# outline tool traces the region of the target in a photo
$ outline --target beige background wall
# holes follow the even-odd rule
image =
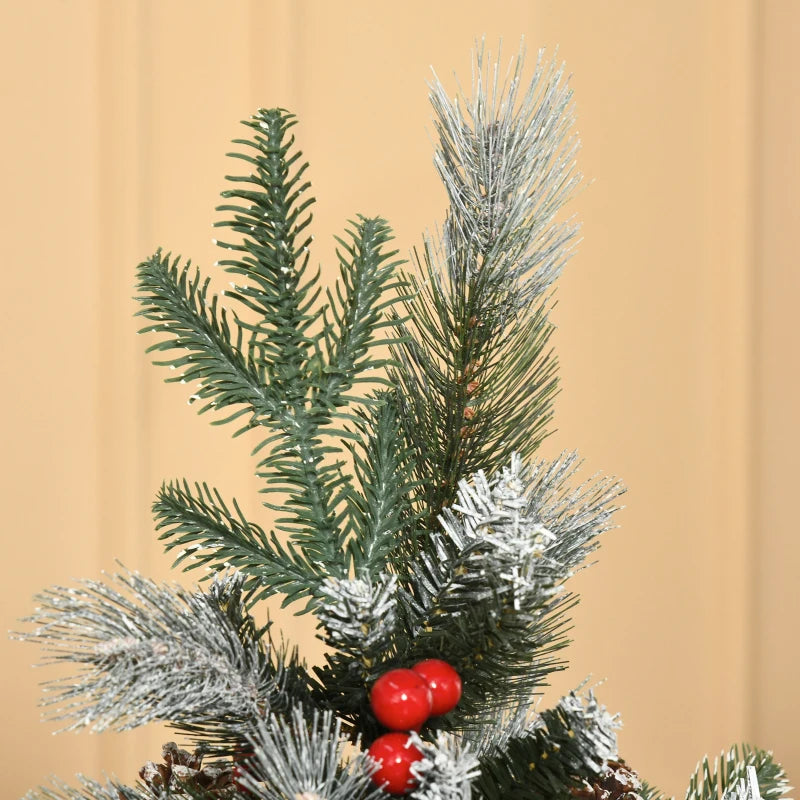
[[[445,78],[454,70],[467,80],[471,44],[482,34],[511,54],[524,33],[530,49],[556,46],[574,76],[586,175],[594,181],[573,206],[584,222],[584,244],[559,285],[557,317],[562,386],[550,451],[578,447],[588,472],[613,471],[630,486],[620,529],[608,536],[597,566],[577,579],[584,598],[575,618],[572,668],[557,681],[562,690],[593,674],[607,705],[623,714],[622,753],[650,780],[680,795],[699,755],[744,739],[775,749],[797,781],[800,777],[797,578],[800,562],[794,508],[800,446],[797,306],[800,292],[797,258],[800,110],[800,4],[791,0],[512,2],[366,2],[158,0],[4,0],[1,31],[3,226],[2,370],[4,555],[0,627],[9,628],[32,607],[31,594],[46,585],[113,569],[115,558],[156,577],[168,575],[168,562],[154,541],[148,506],[161,479],[175,476],[208,479],[260,516],[245,443],[195,417],[182,392],[147,363],[133,314],[133,267],[159,244],[208,265],[215,259],[211,229],[229,140],[240,134],[238,122],[260,105],[283,105],[297,112],[316,197],[316,258],[331,267],[332,233],[357,212],[387,216],[405,253],[442,218],[443,198],[432,167],[426,87],[430,64]],[[1,796],[13,798],[51,774],[114,772],[130,782],[143,761],[158,755],[165,733],[150,729],[120,736],[50,735],[53,726],[38,722],[36,650],[2,640]],[[307,624],[293,634],[313,653]]]

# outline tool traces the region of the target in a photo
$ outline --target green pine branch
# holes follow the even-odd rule
[[[411,663],[428,658],[441,658],[443,653],[462,677],[463,693],[458,707],[444,722],[451,726],[471,726],[496,718],[497,714],[540,691],[551,673],[566,668],[566,662],[557,655],[568,643],[568,614],[578,600],[570,593],[556,593],[558,585],[565,577],[562,570],[543,559],[539,567],[538,586],[526,599],[524,607],[516,607],[514,591],[507,577],[489,565],[492,547],[473,542],[460,551],[444,538],[434,534],[429,541],[429,551],[419,555],[408,584],[410,591],[401,607],[406,631],[397,663]]]
[[[391,360],[373,355],[376,348],[382,348],[395,342],[395,337],[377,337],[377,332],[390,326],[394,332],[394,322],[383,313],[399,301],[396,293],[384,300],[388,292],[401,292],[406,284],[396,279],[396,269],[401,262],[393,259],[397,254],[396,250],[387,252],[383,249],[392,237],[390,227],[381,218],[369,219],[359,216],[359,221],[351,225],[347,232],[348,240],[336,237],[341,249],[337,249],[341,277],[332,291],[328,290],[328,309],[331,319],[325,328],[325,346],[327,356],[325,396],[329,403],[339,405],[351,399],[344,394],[357,382],[389,384],[382,372]]]
[[[442,509],[452,504],[460,481],[481,469],[492,473],[509,462],[513,452],[530,459],[547,434],[546,426],[552,416],[551,401],[555,393],[557,362],[547,348],[552,329],[544,305],[532,310],[504,311],[496,307],[509,288],[496,286],[492,294],[475,292],[472,298],[454,298],[429,266],[421,278],[407,278],[413,290],[406,309],[413,322],[399,326],[408,339],[393,351],[403,368],[392,374],[397,383],[407,438],[416,453],[420,493],[417,504],[428,510],[426,526],[432,530]]]
[[[224,198],[235,201],[221,205],[217,210],[227,212],[230,217],[215,224],[219,227],[226,227],[243,236],[241,241],[218,243],[233,253],[241,253],[238,258],[229,257],[219,262],[227,271],[244,278],[244,285],[237,285],[230,295],[258,314],[251,345],[270,377],[270,382],[280,385],[282,394],[293,393],[304,396],[302,374],[309,347],[320,334],[308,335],[316,316],[308,312],[316,297],[317,275],[304,282],[312,237],[306,232],[312,218],[309,209],[315,199],[304,197],[311,184],[303,178],[309,164],[301,162],[302,152],[294,149],[295,139],[289,132],[296,122],[294,115],[281,109],[262,110],[242,123],[254,131],[250,138],[233,141],[249,149],[245,152],[231,152],[228,156],[242,160],[251,167],[248,174],[225,176],[236,187],[222,192]]]
[[[257,365],[243,353],[243,329],[235,322],[231,325],[226,310],[220,307],[217,294],[209,295],[209,279],[202,280],[198,270],[191,272],[191,262],[181,268],[177,257],[171,263],[169,254],[162,256],[160,250],[138,267],[138,299],[143,308],[136,314],[151,321],[139,333],[160,333],[167,337],[149,346],[147,352],[179,351],[178,355],[154,362],[160,366],[168,366],[174,373],[166,381],[196,384],[196,392],[191,399],[205,401],[200,413],[213,408],[222,409],[236,405],[244,407],[223,421],[228,421],[248,412],[258,419],[269,419],[278,412],[280,406],[273,392],[265,383]]]
[[[710,763],[707,756],[699,763],[685,794],[685,800],[720,800],[742,780],[746,780],[747,766],[755,767],[761,797],[765,800],[778,800],[786,794],[790,788],[786,774],[781,766],[774,759],[772,753],[749,745],[743,744],[720,754],[719,758]]]
[[[309,557],[327,565],[330,573],[341,577],[346,574],[346,541],[353,522],[348,519],[348,500],[354,493],[351,475],[343,470],[342,450],[332,437],[360,441],[355,433],[340,425],[355,420],[353,406],[370,404],[369,398],[349,395],[356,382],[376,383],[382,380],[376,371],[386,365],[387,360],[372,357],[373,349],[387,343],[376,334],[389,323],[382,312],[394,300],[382,301],[388,288],[399,288],[391,282],[396,264],[390,261],[394,253],[383,250],[390,237],[390,230],[382,220],[361,218],[349,231],[351,243],[340,242],[350,258],[339,252],[341,276],[330,305],[322,310],[323,316],[332,315],[332,321],[324,325],[324,354],[318,351],[308,365],[306,395],[293,401],[287,396],[284,416],[280,421],[280,434],[265,442],[269,452],[258,464],[257,473],[266,483],[265,491],[288,494],[288,500],[269,507],[291,513],[275,521]]]
[[[265,484],[264,492],[279,492],[284,499],[281,503],[264,502],[266,506],[283,514],[275,520],[276,527],[289,534],[289,541],[301,550],[308,560],[318,562],[321,572],[342,576],[346,574],[346,562],[344,552],[346,529],[344,499],[351,490],[351,477],[342,471],[341,447],[323,440],[321,430],[326,420],[303,406],[297,406],[286,413],[286,421],[279,436],[270,437],[271,452],[260,460],[257,467],[257,475],[263,479]]]
[[[329,304],[319,303],[318,275],[308,279],[310,206],[304,163],[290,133],[295,117],[279,109],[261,111],[244,123],[254,131],[251,139],[237,140],[247,151],[229,154],[251,167],[247,175],[227,176],[235,187],[223,193],[227,218],[217,224],[241,236],[238,242],[218,242],[233,255],[218,263],[240,279],[225,296],[242,307],[232,321],[204,280],[158,253],[139,268],[140,313],[152,323],[142,330],[163,335],[149,350],[178,352],[160,363],[175,371],[169,380],[196,384],[193,400],[205,400],[202,410],[233,409],[220,423],[248,417],[237,433],[257,427],[267,433],[254,452],[260,456],[255,472],[264,482],[263,492],[280,494],[280,501],[264,504],[282,512],[275,525],[290,537],[285,549],[254,528],[232,524],[223,505],[207,493],[201,510],[173,491],[159,497],[157,513],[165,516],[171,548],[181,543],[205,548],[200,564],[239,564],[253,580],[260,576],[264,593],[287,591],[290,598],[311,594],[320,575],[347,575],[346,543],[353,524],[347,514],[360,504],[351,476],[344,468],[342,439],[366,446],[371,430],[351,430],[346,424],[358,419],[356,410],[374,401],[353,392],[355,384],[387,382],[380,372],[391,361],[375,350],[397,340],[390,310],[401,287],[394,276],[396,251],[386,250],[392,234],[384,220],[360,217],[339,241],[340,280],[328,294]]]
[[[355,574],[373,581],[394,561],[393,554],[397,552],[407,553],[414,550],[415,527],[418,520],[411,507],[411,497],[415,486],[413,473],[414,467],[413,456],[405,445],[392,394],[386,391],[379,396],[380,402],[365,412],[358,425],[360,442],[350,446],[354,476],[361,491],[352,493],[348,499],[352,534],[347,544],[351,570]]]
[[[404,443],[392,392],[383,392],[376,396],[374,404],[362,412],[356,426],[362,442],[350,445],[354,478],[360,490],[347,497],[351,530],[347,545],[350,572],[355,580],[330,580],[321,587],[321,603],[317,611],[321,626],[320,636],[329,647],[324,665],[315,669],[318,679],[315,698],[318,705],[332,709],[369,740],[377,736],[378,728],[369,709],[368,690],[381,673],[401,663],[397,661],[398,652],[408,649],[402,644],[404,632],[396,623],[397,573],[404,573],[404,562],[417,557],[416,528],[418,520],[411,503],[414,486],[414,459]]]
[[[179,550],[173,566],[181,566],[185,571],[212,566],[217,572],[231,566],[244,574],[247,589],[252,592],[251,603],[276,593],[285,594],[288,603],[308,596],[325,576],[318,566],[306,558],[303,553],[290,544],[284,546],[274,533],[269,535],[259,526],[247,520],[234,499],[232,512],[218,491],[205,484],[195,484],[194,490],[187,481],[164,483],[153,505],[156,528],[167,551]],[[202,576],[208,578],[212,572]]]
[[[416,451],[420,506],[428,510],[426,528],[434,531],[440,511],[453,503],[459,482],[480,469],[492,472],[507,464],[513,451],[529,460],[547,434],[557,382],[557,363],[549,349],[550,325],[545,293],[568,259],[579,228],[556,215],[573,193],[582,177],[574,168],[578,142],[571,131],[574,120],[570,90],[563,78],[563,66],[539,64],[526,91],[521,80],[522,57],[517,58],[507,84],[499,83],[499,65],[487,69],[482,50],[476,60],[472,95],[450,98],[440,83],[435,83],[431,93],[438,139],[435,161],[450,202],[439,244],[426,241],[422,256],[417,258],[418,275],[407,278],[413,290],[405,306],[411,322],[398,325],[407,339],[393,351],[403,367],[393,373],[402,405],[405,435]]]
[[[465,691],[458,708],[449,718],[450,724],[472,726],[493,718],[502,709],[531,697],[543,687],[550,674],[567,666],[559,653],[568,643],[568,614],[579,598],[563,590],[566,581],[597,546],[598,537],[609,528],[622,486],[611,478],[593,478],[575,487],[573,481],[579,462],[574,454],[525,466],[517,455],[491,479],[480,473],[460,486],[454,504],[440,515],[441,531],[425,536],[413,561],[399,566],[403,590],[398,597],[402,632],[397,634],[398,662],[404,663],[445,654],[462,676]]]
[[[583,780],[592,781],[602,770],[606,760],[616,756],[616,737],[613,729],[619,724],[589,696],[587,706],[573,694],[562,700],[555,708],[542,712],[533,724],[525,726],[514,725],[507,717],[497,731],[500,740],[495,744],[488,742],[480,759],[480,774],[473,784],[475,795],[482,800],[531,800],[545,797],[566,800],[573,797],[569,790],[578,787]]]

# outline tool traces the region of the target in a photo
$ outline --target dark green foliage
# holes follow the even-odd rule
[[[393,266],[381,249],[388,239],[388,228],[381,221],[363,220],[349,232],[352,240],[349,251],[353,262],[342,261],[344,290],[337,292],[341,308],[328,307],[334,321],[324,326],[324,349],[316,346],[306,365],[306,394],[293,399],[290,392],[284,392],[284,412],[275,427],[276,431],[265,443],[269,451],[258,464],[257,472],[265,481],[268,491],[277,491],[288,498],[278,505],[268,504],[285,514],[277,519],[278,526],[289,533],[293,542],[302,547],[309,559],[325,564],[330,574],[346,576],[345,544],[349,528],[346,503],[352,489],[352,478],[342,469],[341,448],[331,437],[353,439],[355,434],[345,428],[330,426],[335,415],[340,423],[353,419],[352,411],[334,411],[347,403],[367,402],[347,395],[357,380],[374,382],[374,370],[384,365],[384,360],[372,358],[370,350],[377,342],[373,333],[383,325],[380,298],[392,275]],[[346,333],[339,329],[346,325]]]
[[[353,574],[374,579],[395,560],[389,557],[396,551],[413,555],[415,529],[418,520],[411,507],[415,486],[413,456],[403,439],[401,424],[398,419],[394,395],[386,391],[379,396],[379,402],[362,415],[356,426],[359,436],[359,443],[350,445],[354,474],[362,492],[348,496],[349,516],[353,534],[347,545]]]
[[[405,568],[400,568],[405,593],[399,596],[404,632],[401,662],[440,656],[443,652],[463,677],[464,695],[457,711],[448,718],[455,724],[471,725],[494,719],[502,709],[526,700],[541,691],[551,673],[566,666],[559,653],[568,643],[569,613],[578,597],[563,590],[563,584],[597,546],[598,537],[609,528],[622,486],[612,479],[594,477],[576,488],[573,483],[579,462],[574,454],[566,454],[551,462],[542,461],[525,467],[515,455],[510,466],[490,480],[482,476],[460,486],[453,509],[446,509],[439,519],[443,532],[428,535],[423,551]]]
[[[478,720],[491,721],[502,710],[529,698],[544,685],[549,674],[567,665],[557,658],[558,651],[567,645],[567,614],[577,600],[569,593],[555,594],[557,585],[566,577],[554,565],[542,564],[539,590],[522,609],[514,607],[514,598],[507,581],[498,574],[482,567],[492,550],[491,544],[471,544],[460,550],[444,537],[433,535],[429,541],[429,551],[419,555],[402,616],[407,630],[403,640],[408,650],[399,655],[399,662],[410,663],[428,658],[446,658],[462,676],[464,691],[458,709],[447,718],[455,726],[477,724]]]
[[[371,533],[363,529],[366,509],[377,511],[374,502],[383,489],[370,479],[369,496],[362,495],[345,468],[343,444],[372,453],[372,432],[357,409],[386,401],[352,393],[356,384],[386,383],[381,371],[389,362],[374,349],[398,341],[394,332],[382,337],[381,330],[393,325],[388,312],[401,285],[395,278],[394,252],[385,250],[392,234],[383,220],[360,217],[339,241],[340,280],[320,304],[316,276],[307,277],[310,215],[304,164],[289,132],[295,118],[281,110],[261,111],[245,124],[255,131],[251,140],[237,140],[248,152],[230,154],[252,166],[248,175],[227,177],[236,186],[222,194],[231,201],[219,207],[230,217],[218,223],[242,236],[240,242],[219,242],[233,255],[218,263],[243,280],[225,295],[240,306],[241,316],[224,310],[204,279],[158,253],[139,267],[140,313],[153,323],[142,329],[165,337],[149,348],[158,352],[177,350],[181,353],[161,362],[176,373],[167,380],[195,383],[193,399],[205,401],[200,411],[232,408],[220,423],[247,417],[238,432],[253,428],[264,429],[256,472],[264,481],[264,492],[279,493],[281,502],[265,504],[282,512],[275,525],[289,537],[286,543],[227,510],[217,492],[165,484],[154,507],[158,525],[169,549],[180,546],[193,555],[183,566],[234,564],[262,589],[258,597],[281,591],[291,600],[313,594],[318,581],[328,575],[345,577]],[[361,544],[347,545],[351,532],[361,537]],[[383,444],[384,457],[397,461],[402,457],[389,453]],[[401,506],[384,520],[399,520]],[[372,532],[379,538],[388,536],[384,530]],[[403,487],[393,485],[394,497]]]
[[[237,258],[227,258],[219,262],[228,271],[245,279],[246,283],[230,294],[261,317],[251,329],[254,335],[254,347],[265,366],[281,369],[284,387],[299,378],[309,342],[307,334],[314,318],[307,313],[315,297],[317,277],[305,278],[304,272],[309,260],[310,235],[307,230],[311,220],[309,209],[315,200],[304,195],[310,184],[302,178],[309,164],[301,162],[302,152],[293,149],[295,139],[287,133],[295,123],[295,116],[279,109],[261,110],[243,123],[254,131],[251,139],[238,139],[233,142],[249,149],[245,152],[228,153],[230,157],[243,160],[249,167],[248,174],[225,176],[236,187],[222,192],[224,198],[236,201],[219,206],[218,210],[232,214],[231,218],[217,223],[242,235],[241,242],[218,242],[229,251],[242,254]]]
[[[400,666],[398,651],[407,653],[409,632],[396,625],[391,615],[396,594],[395,573],[406,574],[412,560],[418,557],[416,534],[417,516],[411,507],[413,484],[413,459],[404,443],[392,395],[384,391],[377,403],[364,412],[356,428],[363,438],[364,444],[350,444],[354,476],[363,490],[348,497],[351,537],[347,543],[351,574],[375,587],[375,595],[386,599],[387,610],[380,621],[378,631],[365,620],[363,636],[343,636],[340,626],[335,632],[325,624],[321,638],[332,647],[325,655],[325,664],[315,669],[318,681],[316,700],[321,706],[334,709],[339,716],[358,730],[368,743],[380,733],[380,728],[372,716],[368,700],[368,689],[382,673],[393,666]]]
[[[526,88],[520,77],[522,59],[517,60],[507,83],[499,84],[497,71],[486,70],[482,52],[476,60],[472,96],[459,95],[454,101],[437,80],[431,91],[438,140],[434,160],[450,200],[440,242],[426,241],[422,257],[417,257],[418,277],[409,278],[414,290],[406,306],[411,322],[403,327],[408,339],[394,351],[403,366],[393,375],[404,403],[406,434],[415,447],[419,480],[424,488],[418,502],[427,511],[426,528],[436,529],[438,513],[453,502],[460,481],[483,469],[489,475],[507,464],[513,451],[529,460],[547,433],[556,385],[556,363],[547,346],[551,330],[545,293],[570,256],[578,226],[555,216],[582,180],[573,160],[579,145],[571,130],[573,122],[572,94],[558,65],[537,63],[536,75]]]
[[[177,258],[171,260],[160,251],[138,266],[138,287],[143,308],[139,313],[153,323],[141,329],[141,333],[162,333],[169,337],[148,347],[147,352],[179,351],[178,355],[154,362],[175,371],[166,381],[193,383],[198,387],[191,399],[205,401],[201,413],[213,408],[224,409],[234,405],[243,407],[224,422],[248,412],[257,418],[269,418],[278,411],[277,398],[264,386],[260,385],[261,376],[255,364],[243,351],[243,329],[237,322],[231,324],[228,312],[221,308],[217,294],[209,294],[209,279],[202,279],[198,270],[192,273],[191,262],[181,268]]]
[[[642,781],[642,787],[639,793],[642,799],[643,800],[667,800],[667,798],[661,790],[646,781]]]
[[[246,427],[267,428],[257,469],[267,491],[279,493],[277,527],[289,536],[286,542],[228,509],[217,492],[201,486],[165,484],[154,507],[161,536],[184,567],[231,565],[243,571],[254,599],[280,592],[288,602],[303,598],[317,607],[325,578],[380,581],[387,570],[398,575],[398,623],[370,643],[338,641],[319,677],[315,698],[370,735],[368,689],[381,670],[445,653],[465,678],[465,695],[448,725],[474,725],[533,693],[561,663],[556,653],[566,645],[567,613],[576,600],[569,594],[554,594],[567,565],[542,566],[537,596],[523,609],[516,608],[506,580],[485,563],[487,545],[458,546],[435,533],[441,512],[456,500],[459,484],[481,469],[490,475],[508,464],[514,452],[529,459],[543,438],[556,385],[556,364],[547,349],[551,329],[542,293],[566,257],[558,249],[573,237],[574,227],[554,228],[550,217],[569,193],[573,177],[541,207],[527,195],[538,180],[517,126],[504,168],[500,151],[491,149],[481,119],[458,129],[472,144],[459,151],[442,121],[439,166],[452,199],[440,253],[427,241],[418,276],[392,277],[395,265],[384,251],[390,232],[381,220],[359,219],[339,242],[340,279],[320,306],[317,276],[307,277],[310,213],[305,170],[288,132],[295,120],[283,111],[266,111],[247,123],[255,133],[237,156],[253,168],[227,191],[223,225],[241,235],[241,242],[220,242],[232,255],[219,263],[241,280],[227,296],[241,304],[247,317],[230,322],[206,295],[208,286],[188,287],[174,269],[143,282],[145,314],[158,323],[148,329],[170,336],[178,318],[191,335],[159,342],[157,350],[188,344],[213,350],[207,370],[185,375],[185,361],[170,361],[181,379],[201,379],[198,395],[215,405],[241,405],[228,419],[250,413]],[[476,199],[464,205],[459,157],[474,158],[485,185],[504,175],[491,191],[470,187]],[[386,383],[383,393],[354,395],[358,382]],[[585,545],[578,530],[568,531],[575,564]],[[374,356],[373,345],[391,344],[392,361]],[[404,316],[392,308],[399,293]]]
[[[153,507],[154,517],[167,551],[181,548],[174,564],[186,570],[229,564],[245,576],[247,586],[252,592],[249,602],[277,593],[285,594],[287,602],[303,598],[312,591],[311,577],[316,574],[319,581],[324,578],[299,550],[291,545],[283,545],[274,534],[268,534],[259,526],[246,520],[235,500],[232,514],[218,491],[210,489],[206,484],[195,484],[194,489],[185,481],[163,484]]]
[[[328,290],[330,321],[325,327],[325,348],[327,359],[325,388],[331,401],[338,405],[348,402],[363,403],[363,398],[343,395],[356,383],[383,383],[391,386],[382,371],[392,361],[373,356],[376,332],[383,328],[391,328],[390,336],[381,338],[380,345],[397,343],[394,321],[383,314],[398,302],[397,295],[386,293],[405,290],[405,283],[394,274],[399,262],[389,262],[398,252],[383,253],[381,249],[391,238],[390,228],[380,220],[363,220],[347,232],[349,240],[336,237],[340,247],[337,251],[340,269],[340,279],[333,292]]]
[[[428,256],[421,268],[421,276],[407,278],[414,291],[407,303],[408,316],[414,321],[401,326],[408,339],[392,350],[403,366],[391,374],[398,385],[406,436],[414,449],[421,492],[417,504],[426,510],[425,526],[435,530],[439,512],[454,501],[459,482],[482,470],[490,474],[508,464],[514,451],[530,459],[546,434],[545,427],[552,414],[551,401],[556,389],[556,362],[547,349],[552,328],[544,307],[514,308],[510,284],[486,279],[493,269],[488,263],[481,271],[463,262],[450,265],[449,280],[441,275]]]
[[[477,796],[486,800],[538,800],[543,797],[570,800],[569,789],[595,777],[617,747],[612,728],[600,720],[585,719],[562,702],[556,708],[542,712],[535,725],[512,735],[481,758],[481,773],[472,786]]]
[[[707,756],[700,762],[691,780],[685,796],[685,800],[720,800],[742,779],[746,779],[747,766],[755,766],[760,796],[766,800],[777,800],[785,795],[790,788],[786,774],[782,768],[774,759],[770,752],[744,744],[740,746],[733,746],[729,751],[721,753],[719,758],[710,763]]]

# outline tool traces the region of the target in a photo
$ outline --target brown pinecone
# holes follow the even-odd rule
[[[195,750],[193,754],[181,749],[173,742],[167,742],[162,749],[162,763],[148,762],[139,770],[139,775],[156,797],[166,788],[172,793],[185,793],[187,789],[204,792],[210,796],[224,798],[232,796],[236,790],[233,780],[233,764],[226,762],[218,762],[203,766],[201,750]]]
[[[581,786],[570,790],[573,796],[582,800],[642,800],[640,793],[642,785],[637,773],[629,768],[622,759],[608,761],[605,768],[597,777],[593,783],[583,780]]]

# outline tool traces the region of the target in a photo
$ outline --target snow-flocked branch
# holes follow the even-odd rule
[[[341,722],[334,719],[331,712],[314,712],[310,717],[298,705],[284,718],[272,715],[265,721],[260,719],[250,738],[253,754],[246,763],[246,771],[240,780],[242,785],[263,800],[376,800],[384,795],[370,779],[375,764],[363,753],[347,758],[352,752],[352,744],[341,734]]]
[[[422,754],[422,759],[412,764],[411,771],[418,783],[411,796],[415,800],[471,800],[471,782],[479,773],[479,762],[466,743],[461,738],[440,731],[433,742],[423,740],[416,734],[411,733],[411,742]]]
[[[133,572],[115,575],[110,583],[86,580],[75,587],[53,587],[36,597],[40,605],[26,621],[36,626],[19,637],[42,644],[49,662],[66,662],[77,666],[77,672],[46,684],[43,705],[55,707],[50,718],[69,722],[68,729],[90,727],[96,731],[129,729],[154,720],[200,725],[208,721],[242,723],[264,714],[272,704],[282,699],[284,674],[281,664],[277,665],[242,603],[242,577],[235,573],[215,580],[207,592],[191,593],[175,585],[160,585]]]
[[[325,627],[329,642],[336,647],[355,654],[370,652],[390,639],[396,623],[396,601],[397,577],[382,572],[377,583],[373,584],[362,578],[349,579],[329,578],[322,583],[319,590],[321,598],[317,611],[317,616]]]

